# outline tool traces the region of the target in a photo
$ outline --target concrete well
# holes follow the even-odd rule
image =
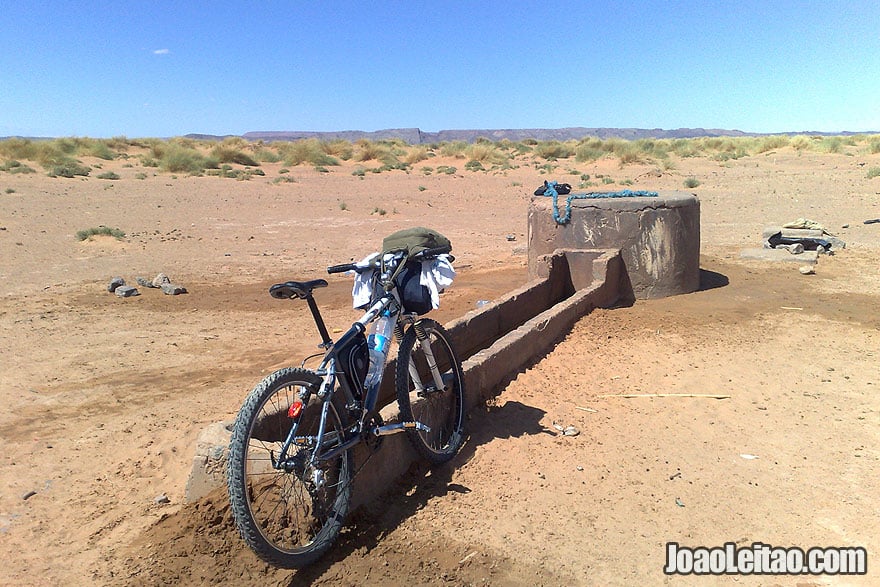
[[[694,194],[680,191],[660,191],[657,197],[637,197],[572,199],[571,220],[561,225],[554,220],[552,197],[534,196],[529,207],[528,230],[529,266],[530,275],[538,276],[541,270],[540,258],[559,249],[620,249],[629,283],[621,292],[622,297],[633,299],[659,298],[696,291],[699,285],[700,222],[699,201]],[[564,215],[567,196],[559,195],[558,200],[559,213]]]

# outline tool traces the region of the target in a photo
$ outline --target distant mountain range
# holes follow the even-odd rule
[[[596,137],[602,139],[617,138],[631,140],[649,138],[664,139],[712,137],[766,136],[770,134],[841,136],[864,133],[846,132],[833,133],[812,131],[777,133],[753,133],[737,130],[694,128],[664,129],[567,127],[556,129],[470,129],[429,132],[416,128],[402,128],[371,131],[252,131],[239,136],[249,141],[291,141],[303,139],[334,140],[342,139],[353,142],[362,139],[374,140],[400,139],[410,144],[423,144],[458,141],[473,142],[482,137],[493,141],[535,139],[540,141],[559,140],[579,140],[586,137]],[[187,134],[188,139],[221,140],[233,135],[222,136],[202,134]]]

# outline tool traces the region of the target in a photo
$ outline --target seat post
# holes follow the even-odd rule
[[[306,300],[315,322],[322,340],[322,346],[326,348],[330,346],[332,342],[315,300],[310,291],[306,296]]]

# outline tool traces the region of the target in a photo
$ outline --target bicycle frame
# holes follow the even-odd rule
[[[365,425],[376,407],[380,383],[369,389],[365,389],[358,419],[350,429],[351,435],[348,439],[334,439],[325,437],[326,424],[332,396],[339,386],[346,396],[346,405],[357,405],[355,390],[349,389],[345,379],[336,376],[345,374],[343,364],[337,361],[336,349],[345,347],[350,340],[365,333],[368,325],[387,309],[397,321],[396,333],[398,337],[402,336],[404,322],[411,324],[426,358],[433,382],[433,387],[424,385],[414,363],[410,362],[409,373],[419,395],[423,397],[431,391],[442,391],[447,388],[437,365],[427,336],[419,326],[417,314],[403,314],[396,289],[390,286],[380,298],[370,305],[361,317],[335,342],[330,337],[314,298],[309,294],[306,299],[322,340],[320,346],[326,350],[319,367],[314,371],[324,379],[316,395],[322,402],[318,433],[315,438],[297,438],[298,421],[292,427],[273,466],[277,469],[285,469],[291,466],[288,453],[292,445],[314,447],[309,464],[315,471],[320,463],[330,460],[359,443],[367,432]],[[418,422],[402,422],[394,425],[378,427],[373,432],[378,436],[393,434],[413,427],[430,433],[430,428]],[[393,268],[382,273],[382,280],[389,283]],[[324,446],[338,440],[339,444],[324,451]],[[302,404],[308,404],[309,396],[299,398]],[[404,257],[396,259],[397,265],[407,261]]]

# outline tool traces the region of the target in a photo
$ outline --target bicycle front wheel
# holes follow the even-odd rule
[[[396,390],[401,417],[404,421],[415,421],[428,427],[430,431],[408,428],[407,433],[417,451],[434,465],[449,461],[458,451],[464,441],[464,382],[461,364],[451,344],[447,331],[434,320],[422,318],[409,329],[400,342],[395,377]]]
[[[273,565],[286,568],[300,568],[317,560],[331,545],[338,535],[349,507],[352,464],[350,451],[343,451],[332,459],[316,461],[313,456],[317,443],[323,403],[315,396],[323,380],[313,372],[298,368],[287,368],[271,374],[252,390],[238,414],[229,448],[227,482],[232,513],[241,536],[260,558]],[[321,450],[326,451],[342,443],[344,435],[343,411],[338,409],[335,400],[329,403]],[[297,427],[293,443],[283,458],[281,449],[295,423]]]

